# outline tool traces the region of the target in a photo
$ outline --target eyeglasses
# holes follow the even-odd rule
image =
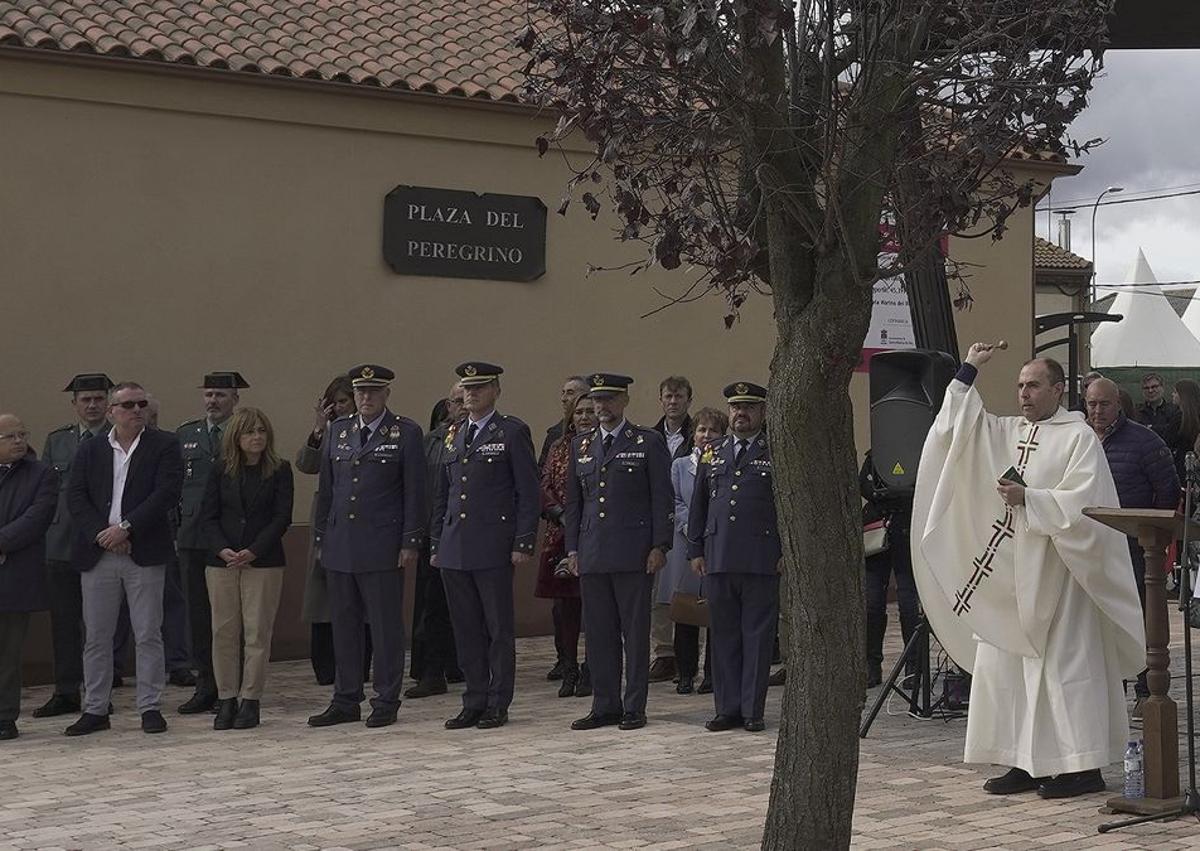
[[[120,407],[127,410],[132,410],[135,408],[144,409],[149,405],[149,401],[145,399],[140,400],[132,400],[113,403],[113,407]]]
[[[29,433],[25,431],[20,431],[8,433],[0,434],[0,442],[21,441],[25,441],[28,439]]]

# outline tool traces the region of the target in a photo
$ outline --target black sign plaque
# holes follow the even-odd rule
[[[397,274],[516,281],[531,281],[545,274],[546,208],[540,198],[399,185],[385,196],[383,242],[385,260]]]

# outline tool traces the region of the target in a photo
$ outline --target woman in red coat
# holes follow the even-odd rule
[[[572,439],[576,434],[593,430],[597,424],[593,400],[581,396],[575,402],[571,416],[565,424],[562,436],[552,444],[542,468],[541,483],[543,516],[547,521],[544,527],[535,596],[554,600],[555,643],[559,656],[556,668],[563,675],[558,697],[586,696],[592,693],[585,660],[581,671],[578,661],[578,647],[581,625],[582,605],[578,578],[570,575],[560,563],[566,558],[562,522]]]

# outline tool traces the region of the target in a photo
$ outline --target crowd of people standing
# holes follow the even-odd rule
[[[257,727],[286,562],[283,543],[293,512],[293,469],[318,477],[302,615],[309,625],[312,668],[318,683],[334,686],[330,706],[308,720],[314,728],[360,720],[366,680],[374,690],[367,727],[395,722],[405,675],[404,570],[415,572],[416,588],[406,699],[446,694],[450,684],[464,682],[462,710],[445,727],[490,729],[506,725],[516,676],[513,571],[537,558],[535,596],[552,601],[556,663],[548,675],[562,697],[592,697],[592,711],[571,725],[576,729],[645,726],[648,682],[675,680],[678,694],[716,692],[710,730],[762,730],[765,696],[777,643],[779,555],[769,448],[764,428],[765,388],[747,381],[725,387],[728,412],[709,407],[690,415],[694,389],[686,378],[671,375],[659,385],[663,416],[653,428],[635,425],[624,416],[632,378],[611,373],[570,376],[561,389],[562,418],[547,430],[538,456],[526,423],[497,410],[502,367],[478,361],[461,364],[448,394],[435,405],[427,429],[387,408],[392,371],[368,363],[335,378],[317,400],[311,431],[289,464],[276,445],[273,425],[263,410],[239,405],[246,380],[236,372],[209,373],[203,380],[204,415],[168,432],[157,427],[157,404],[142,386],[94,373],[77,375],[67,386],[76,420],[48,435],[40,460],[21,421],[8,413],[0,421],[0,740],[18,736],[21,650],[31,611],[50,609],[56,688],[33,717],[79,716],[64,732],[74,737],[110,729],[111,689],[122,684],[128,644],[136,656],[137,708],[146,734],[166,731],[163,703],[166,683],[195,688],[178,713],[212,713],[214,730]],[[710,630],[677,611],[712,612]]]

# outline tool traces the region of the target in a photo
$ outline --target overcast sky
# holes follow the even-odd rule
[[[1091,255],[1091,204],[1108,185],[1124,186],[1125,192],[1106,195],[1105,202],[1172,187],[1200,188],[1200,109],[1196,109],[1200,64],[1200,51],[1111,51],[1106,54],[1104,76],[1096,82],[1087,110],[1077,119],[1071,131],[1079,141],[1102,136],[1106,141],[1077,162],[1085,167],[1079,176],[1055,180],[1050,203],[1057,207],[1068,201],[1079,211],[1072,217],[1072,251],[1087,258]],[[1096,264],[1099,284],[1124,280],[1141,246],[1159,282],[1200,280],[1200,199],[1199,195],[1099,207],[1096,222]],[[1037,234],[1049,237],[1044,201],[1037,217]],[[1056,223],[1050,239],[1058,239]]]

